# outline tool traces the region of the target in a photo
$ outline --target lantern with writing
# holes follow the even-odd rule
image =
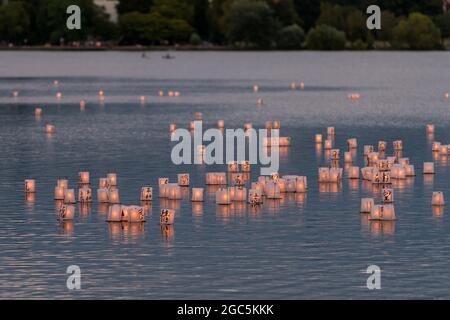
[[[356,138],[352,138],[347,140],[347,144],[349,149],[356,149],[357,147],[357,140]]]
[[[233,184],[233,185],[237,186],[241,186],[245,184],[245,180],[243,174],[239,173],[232,173],[231,180]]]
[[[248,203],[252,204],[250,205],[255,205],[262,204],[263,202],[263,197],[260,191],[254,189],[250,189],[249,191],[248,198]]]
[[[239,166],[237,162],[235,161],[230,161],[228,164],[228,172],[238,172],[239,170]]]
[[[330,159],[333,160],[339,160],[340,156],[340,150],[338,149],[332,149],[331,152]]]
[[[114,204],[118,204],[120,203],[119,190],[117,189],[109,189],[108,194],[109,203]]]
[[[374,199],[372,198],[362,198],[361,201],[361,205],[360,212],[363,213],[369,213],[371,212],[373,207],[374,207]]]
[[[379,141],[378,144],[378,152],[383,152],[387,150],[387,142],[385,141]]]
[[[386,159],[381,159],[376,162],[376,168],[380,171],[389,171],[391,167]]]
[[[434,166],[434,162],[424,162],[423,167],[423,173],[426,174],[434,174],[435,172]]]
[[[402,140],[395,140],[397,141],[393,141],[393,147],[395,151],[398,151],[403,150],[403,145]]]
[[[106,178],[100,178],[99,181],[99,189],[105,189],[109,188],[108,179]]]
[[[332,183],[340,182],[342,178],[342,174],[343,170],[342,168],[330,168],[329,171],[329,182],[334,182]]]
[[[75,210],[75,206],[71,205],[61,205],[58,210],[58,218],[60,221],[73,220],[74,218]]]
[[[329,182],[330,180],[330,169],[327,167],[322,167],[318,168],[318,181],[321,182]]]
[[[74,189],[65,189],[64,194],[64,202],[67,204],[71,204],[76,203],[75,197],[75,193]]]
[[[373,167],[365,167],[361,168],[362,179],[372,181],[373,177]]]
[[[444,196],[443,192],[439,191],[434,191],[432,195],[432,202],[431,202],[433,206],[441,206],[445,205]]]
[[[394,190],[390,188],[383,188],[382,191],[382,202],[385,203],[390,203],[394,202]]]
[[[184,173],[182,174],[178,174],[178,185],[181,186],[189,186],[190,182],[190,177],[188,173]]]
[[[79,189],[78,198],[78,202],[86,203],[88,202],[92,202],[92,193],[91,188],[85,187]]]
[[[231,202],[230,194],[228,190],[229,189],[224,188],[222,189],[217,190],[215,197],[216,199],[216,203],[220,205],[229,205]]]
[[[373,145],[364,145],[364,155],[367,156],[371,153],[374,152],[374,148]]]
[[[146,186],[145,186],[141,188],[140,199],[142,201],[152,201],[153,199],[153,191],[152,187]]]
[[[128,222],[134,223],[139,222],[145,222],[145,217],[144,208],[140,206],[136,206],[132,205],[134,206],[129,206],[127,207],[128,215]]]
[[[34,179],[26,179],[25,182],[24,187],[25,193],[34,193],[36,190],[36,183]]]
[[[279,185],[276,181],[272,180],[270,180],[266,183],[265,188],[265,194],[268,199],[279,199],[281,196]]]
[[[110,206],[108,211],[107,220],[109,222],[120,222],[122,219],[122,206],[119,204],[115,204]]]
[[[117,175],[114,173],[108,173],[107,175],[108,185],[111,186],[117,186]]]
[[[432,147],[432,151],[434,152],[438,152],[440,151],[441,143],[439,142],[435,142],[437,141],[433,142]]]
[[[241,168],[242,172],[250,172],[251,170],[251,166],[250,161],[246,160],[245,160],[241,162]]]
[[[160,224],[163,225],[170,225],[174,224],[175,212],[174,210],[170,209],[161,209],[160,216]]]
[[[359,171],[360,173],[359,167],[355,166],[353,166],[349,168],[348,173],[348,178],[351,179],[359,179]]]
[[[192,188],[192,194],[191,201],[196,202],[203,202],[204,200],[204,189],[202,188]]]
[[[99,203],[108,203],[109,201],[108,196],[109,192],[108,189],[104,188],[101,188],[97,190],[97,199]]]
[[[369,220],[396,220],[395,210],[393,205],[389,204],[385,204],[381,205],[376,205],[372,208]]]

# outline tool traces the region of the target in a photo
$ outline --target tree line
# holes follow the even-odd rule
[[[198,45],[209,46],[216,45],[250,49],[302,49],[325,50],[386,48],[417,50],[439,49],[445,46],[445,39],[450,37],[450,13],[443,13],[442,0],[221,0],[120,0],[117,6],[119,17],[117,23],[112,23],[106,13],[91,0],[11,0],[6,4],[0,5],[0,44],[29,45],[81,43],[87,41],[102,41],[117,45]],[[82,30],[67,30],[66,25],[66,8],[73,3],[81,8]],[[366,8],[373,3],[381,8],[381,30],[368,30],[366,26]]]

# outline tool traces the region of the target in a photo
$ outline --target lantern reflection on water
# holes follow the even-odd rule
[[[118,204],[114,204],[110,206],[108,211],[107,220],[109,222],[118,222],[122,221],[122,206]]]
[[[109,193],[107,188],[101,188],[97,190],[97,199],[99,203],[108,203],[109,201],[108,197],[108,193]]]
[[[317,144],[321,144],[323,140],[322,134],[316,134],[315,137],[315,143]]]

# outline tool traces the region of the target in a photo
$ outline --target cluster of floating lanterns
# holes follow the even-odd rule
[[[178,91],[173,91],[171,90],[167,92],[167,94],[162,90],[161,89],[158,93],[158,96],[161,97],[167,96],[168,97],[180,97],[181,95],[182,94]]]

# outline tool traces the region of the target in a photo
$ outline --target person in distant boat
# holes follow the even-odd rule
[[[173,59],[176,58],[168,53],[164,55],[161,57],[164,59]]]

